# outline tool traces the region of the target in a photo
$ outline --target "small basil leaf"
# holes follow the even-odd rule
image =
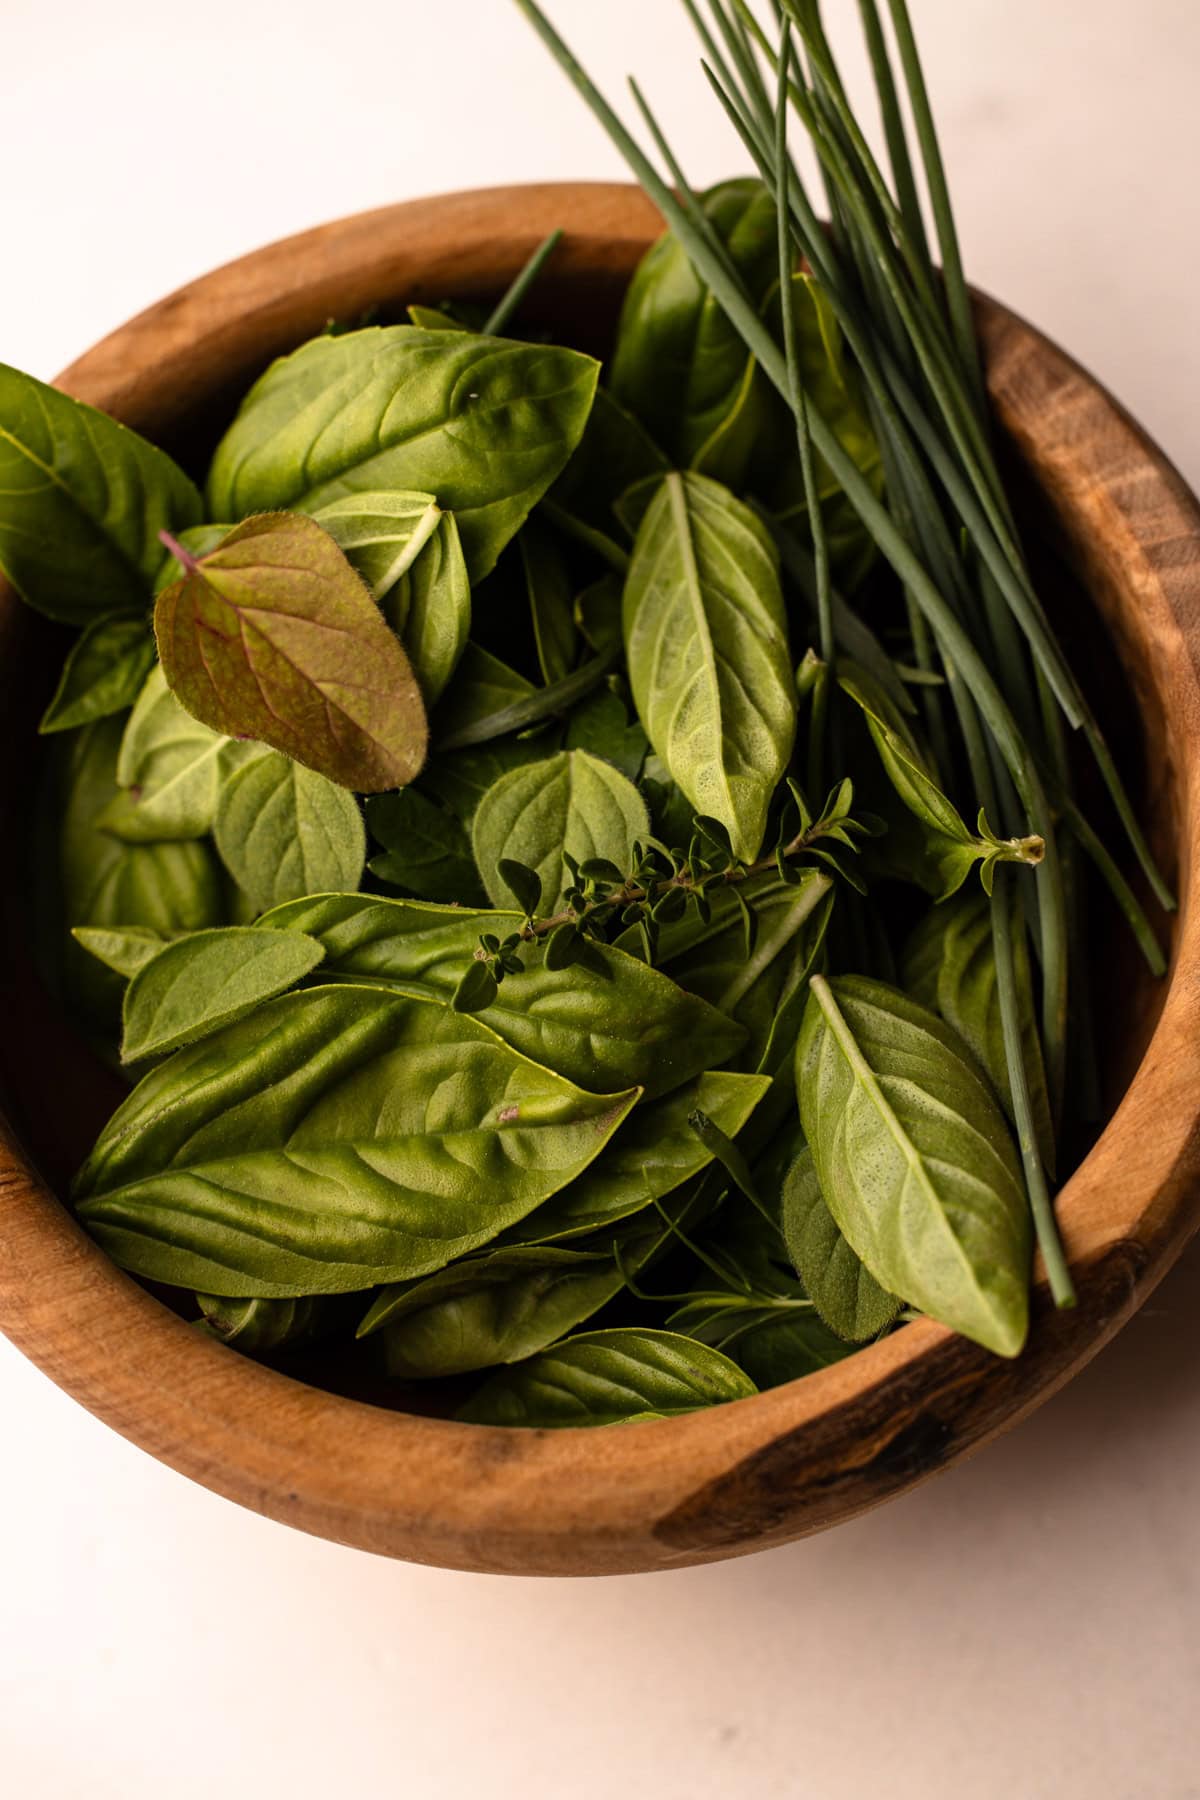
[[[325,951],[319,942],[300,933],[263,932],[253,927],[232,927],[198,932],[165,947],[133,975],[124,999],[122,1060],[128,1062],[165,1054],[207,1035],[295,985],[321,962]]]
[[[179,530],[200,522],[203,507],[197,490],[170,457],[110,417],[9,366],[0,364],[0,568],[28,603],[54,619],[82,625],[114,611],[133,611],[146,605],[161,559],[160,530]]]
[[[774,548],[754,515],[721,486],[697,475],[671,474],[660,484],[640,524],[624,596],[624,633],[632,688],[642,724],[673,779],[696,809],[717,819],[728,831],[736,856],[751,862],[762,845],[770,800],[790,757],[798,708]]]
[[[536,871],[548,913],[558,911],[570,879],[563,866],[564,851],[580,862],[599,856],[626,868],[630,866],[634,845],[650,832],[646,807],[635,787],[613,767],[582,750],[570,750],[503,775],[481,800],[473,819],[471,844],[488,895],[500,906],[508,897],[499,869],[501,859],[516,859]]]
[[[558,973],[546,969],[544,959],[530,955],[527,971],[504,980],[484,1022],[517,1050],[587,1087],[636,1083],[650,1096],[665,1093],[735,1055],[745,1040],[744,1029],[661,974],[614,948],[595,943],[587,946],[605,973],[580,964]],[[484,931],[502,939],[521,926],[521,915],[341,894],[294,902],[265,916],[260,924],[280,929],[298,929],[321,939],[328,953],[324,973],[331,978],[382,983],[448,1005]]]
[[[713,1155],[688,1126],[689,1115],[699,1108],[730,1137],[736,1136],[770,1086],[764,1077],[707,1070],[670,1094],[638,1104],[590,1169],[505,1235],[505,1242],[528,1243],[572,1238],[607,1227],[666,1196],[709,1165]]]
[[[97,719],[127,710],[135,702],[155,659],[154,638],[144,618],[117,616],[97,619],[88,626],[69,653],[57,689],[38,726],[41,733],[48,734],[81,726]]]
[[[321,1296],[312,1296],[293,1299],[234,1299],[199,1293],[196,1297],[207,1331],[222,1342],[236,1347],[240,1352],[257,1356],[295,1346],[325,1334],[338,1323],[347,1303]]]
[[[480,581],[565,464],[582,436],[595,391],[598,364],[577,352],[452,332],[394,325],[317,338],[272,365],[249,392],[238,416],[218,447],[208,481],[211,512],[236,517],[269,509],[299,507],[311,511],[354,492],[405,489],[432,493],[457,519],[471,582]]]
[[[412,787],[398,792],[368,797],[365,816],[372,835],[384,846],[385,854],[371,858],[369,867],[375,876],[421,898],[435,901],[475,903],[484,900],[466,831],[457,817]],[[358,887],[358,879],[325,882],[322,888],[312,887],[308,892],[345,891]]]
[[[863,1342],[878,1335],[895,1318],[901,1303],[880,1286],[848,1243],[825,1202],[809,1151],[805,1149],[790,1167],[784,1180],[782,1196],[782,1223],[786,1248],[800,1279],[826,1325],[847,1342]]]
[[[362,877],[366,846],[362,816],[355,796],[278,751],[267,751],[236,769],[220,787],[213,834],[224,864],[257,911],[314,893],[357,889]]]
[[[173,534],[173,542],[193,559],[200,559],[218,547],[234,528],[233,524],[204,524]],[[186,568],[171,550],[165,550],[154,588],[154,598],[185,576]]]
[[[436,711],[436,729],[439,740],[452,739],[486,719],[532,697],[537,691],[530,681],[474,642],[467,642],[453,679]]]
[[[311,520],[297,515],[268,515],[248,520],[157,598],[155,631],[167,680],[189,711],[220,733],[258,739],[353,791],[376,791],[407,784],[424,761],[427,739],[424,707],[406,655],[330,535]]]
[[[822,1193],[839,1228],[879,1285],[1002,1356],[1017,1354],[1026,1336],[1031,1242],[1029,1213],[1009,1129],[990,1087],[960,1042],[942,1022],[891,987],[859,977],[814,978],[797,1050],[796,1071],[800,1113]]]
[[[613,538],[617,531],[614,503],[627,488],[649,476],[667,472],[668,460],[637,420],[604,389],[598,389],[581,441],[547,498],[558,510],[590,530]]]
[[[121,791],[98,818],[102,828],[131,843],[202,837],[213,825],[222,771],[222,754],[229,740],[189,714],[168,687],[162,666],[156,664],[148,674],[124,729],[116,772]]]
[[[580,1334],[491,1377],[458,1413],[461,1420],[495,1425],[553,1427],[615,1424],[643,1417],[674,1417],[727,1401],[751,1397],[758,1391],[748,1376],[723,1354],[672,1332],[627,1328]]]
[[[433,494],[390,490],[356,492],[314,510],[310,514],[330,535],[378,601],[382,601],[413,563],[436,531],[442,515]]]
[[[453,752],[435,754],[418,781],[416,790],[430,795],[453,813],[462,825],[469,827],[480,799],[499,777],[513,768],[542,759],[557,747],[556,734],[550,731],[528,738],[508,738]],[[472,879],[477,879],[471,857]]]
[[[71,934],[74,939],[108,968],[125,977],[131,977],[164,949],[170,940],[162,934],[147,928],[125,928],[75,927]]]
[[[146,1278],[233,1296],[350,1292],[431,1272],[486,1242],[571,1180],[598,1154],[639,1095],[636,1088],[605,1097],[590,1094],[513,1052],[474,1018],[384,991],[340,985],[287,994],[171,1057],[145,1077],[107,1125],[76,1183],[79,1217],[116,1262]]]

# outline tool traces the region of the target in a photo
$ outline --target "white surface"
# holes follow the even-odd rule
[[[20,1800],[203,1800],[227,1790],[300,1800],[370,1791],[448,1799],[588,1800],[848,1800],[883,1791],[894,1800],[1187,1800],[1200,1794],[1200,1358],[1197,1347],[1200,1254],[1191,1254],[1112,1349],[1032,1421],[970,1464],[873,1516],[808,1544],[712,1569],[587,1583],[506,1581],[397,1566],[286,1532],[191,1486],[99,1426],[0,1341],[0,1783]],[[615,157],[506,0],[249,3],[218,0],[190,9],[142,0],[2,0],[0,135],[7,151],[0,357],[47,376],[132,312],[212,265],[319,219],[422,193],[507,180],[620,174]],[[1200,345],[1195,320],[1200,17],[1188,0],[913,0],[974,278],[1035,320],[1102,376],[1200,485]],[[641,74],[700,184],[741,166],[692,71],[671,65],[690,45],[669,0],[559,0],[550,10],[611,92],[630,66]]]

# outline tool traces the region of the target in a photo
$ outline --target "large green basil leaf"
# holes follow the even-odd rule
[[[316,510],[312,516],[328,531],[372,591],[408,653],[427,706],[432,707],[443,692],[463,652],[471,622],[471,590],[454,515],[442,512],[432,495],[402,492],[358,492]]]
[[[140,1275],[216,1294],[269,1296],[346,1292],[432,1272],[492,1238],[581,1172],[600,1151],[639,1095],[636,1088],[605,1096],[590,1094],[514,1052],[482,1024],[445,1008],[372,988],[339,985],[288,994],[176,1054],[146,1077],[108,1123],[76,1183],[80,1218],[116,1262]]]
[[[742,338],[694,270],[683,246],[668,232],[643,258],[626,291],[611,368],[613,397],[637,417],[679,466],[703,468],[734,485],[739,485],[758,438],[773,419],[769,385],[749,358]],[[760,181],[743,179],[720,184],[703,197],[703,208],[755,304],[762,303],[779,273],[774,205]]]
[[[860,1343],[878,1335],[895,1318],[900,1302],[879,1285],[846,1239],[824,1200],[809,1150],[805,1148],[790,1167],[784,1179],[782,1195],[782,1227],[787,1250],[800,1279],[826,1325],[841,1339]]]
[[[429,493],[456,517],[472,583],[481,580],[563,467],[580,440],[594,397],[598,368],[594,360],[572,350],[393,325],[316,338],[272,365],[250,391],[214,457],[208,489],[212,515],[235,517],[278,508],[314,510],[352,493],[398,488]]]
[[[565,851],[581,864],[590,858],[604,858],[623,871],[631,868],[634,844],[649,836],[650,826],[645,804],[634,785],[614,767],[582,750],[570,750],[504,774],[480,801],[473,818],[472,842],[475,859],[490,899],[500,907],[512,898],[497,866],[502,859],[516,860],[535,870],[541,881],[544,914],[556,912],[572,878],[563,861]]]
[[[39,725],[40,732],[48,734],[74,728],[132,707],[155,660],[154,637],[145,618],[118,615],[99,618],[87,627],[70,651],[53,697]]]
[[[790,758],[795,731],[797,704],[775,548],[759,520],[724,488],[700,475],[671,474],[657,487],[639,527],[622,606],[631,684],[638,711],[653,747],[694,808],[726,825],[736,856],[752,861],[762,845],[769,802]]]
[[[460,1420],[508,1426],[559,1427],[617,1424],[639,1418],[670,1418],[723,1402],[751,1397],[759,1390],[739,1367],[719,1352],[672,1332],[635,1327],[579,1334],[534,1357],[492,1376],[457,1414]]]
[[[495,1002],[477,1016],[514,1049],[595,1090],[637,1084],[651,1097],[671,1091],[704,1070],[718,1067],[738,1052],[745,1039],[744,1029],[646,964],[611,947],[595,944],[588,963],[550,971],[538,946],[523,947],[527,972],[504,979]],[[483,932],[503,938],[521,926],[520,914],[351,895],[331,895],[293,903],[263,916],[261,925],[308,932],[326,945],[326,977],[377,982],[448,1005]]]
[[[195,933],[168,944],[134,973],[124,996],[122,1060],[128,1062],[166,1054],[241,1017],[260,1004],[293,987],[321,963],[324,946],[300,933],[264,932],[253,927],[228,927]]]
[[[225,914],[217,859],[208,843],[197,841],[128,844],[97,826],[98,819],[117,794],[116,767],[124,722],[115,716],[94,723],[59,741],[53,784],[59,807],[58,869],[61,927],[142,928],[162,936],[222,924]],[[90,1018],[108,1020],[118,1008],[124,984],[69,937],[62,949],[64,982],[72,999]]]
[[[989,899],[977,891],[959,896],[934,908],[910,938],[903,959],[904,985],[921,1004],[936,1012],[958,1033],[987,1071],[1011,1121],[1015,1119],[999,1001]],[[1039,1031],[1027,943],[1018,896],[1013,896],[1013,955],[1022,1048],[1039,1150],[1046,1167],[1053,1174],[1055,1163],[1055,1139]]]
[[[794,885],[769,872],[738,885],[754,921],[753,942],[747,955],[745,915],[732,891],[717,887],[710,892],[710,916],[706,922],[690,916],[661,930],[655,963],[688,991],[697,994],[745,1027],[749,1037],[734,1066],[747,1070],[771,1072],[792,1053],[806,1001],[806,982],[821,949],[833,901],[833,879],[819,870],[805,868]]]
[[[108,613],[144,609],[163,555],[158,532],[198,524],[203,508],[196,487],[167,455],[110,417],[6,365],[0,364],[0,568],[27,602],[53,618],[82,625]]]
[[[384,847],[385,854],[371,858],[370,869],[380,879],[421,898],[438,902],[476,904],[485,900],[466,830],[458,817],[412,787],[393,794],[371,796],[366,803],[367,820],[371,833]],[[324,891],[352,889],[359,884],[355,881],[325,883]]]
[[[116,773],[121,790],[99,818],[103,828],[131,843],[202,837],[212,829],[222,775],[228,764],[227,748],[234,759],[241,752],[226,735],[216,732],[186,711],[169,687],[162,666],[156,663],[146,678],[124,729]]]
[[[217,848],[228,870],[257,912],[311,894],[356,889],[362,878],[366,849],[362,816],[355,795],[277,751],[263,751],[235,770],[221,785],[215,816],[214,835]]]
[[[363,583],[327,531],[299,513],[256,516],[233,530],[201,560],[189,558],[183,578],[160,593],[155,606],[155,635],[166,678],[189,712],[220,733],[266,743],[354,791],[378,791],[406,784],[421,769],[428,741],[425,708],[407,657]]]
[[[771,1084],[765,1077],[709,1070],[664,1096],[638,1105],[587,1171],[502,1237],[505,1243],[533,1244],[575,1238],[621,1221],[675,1190],[710,1164],[713,1155],[687,1121],[699,1109],[730,1139],[737,1135]]]
[[[1009,1128],[989,1086],[960,1041],[940,1020],[891,987],[859,977],[814,978],[797,1051],[797,1089],[801,1117],[822,1193],[838,1226],[880,1286],[1001,1355],[1016,1355],[1026,1338],[1031,1244],[1029,1212]]]

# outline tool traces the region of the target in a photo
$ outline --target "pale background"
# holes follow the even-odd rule
[[[0,1785],[17,1800],[205,1800],[226,1791],[303,1800],[362,1793],[531,1800],[854,1800],[883,1791],[893,1800],[1187,1800],[1200,1794],[1200,1254],[1192,1253],[1102,1359],[1016,1434],[912,1496],[819,1540],[713,1569],[587,1582],[503,1580],[394,1565],[291,1533],[237,1509],[159,1466],[85,1414],[0,1340]],[[462,185],[622,173],[616,157],[507,0],[293,0],[284,17],[259,1],[0,0],[0,140],[4,153],[0,357],[48,377],[96,338],[173,286],[269,239],[349,211]],[[1200,487],[1200,338],[1197,328],[1200,12],[1186,0],[912,0],[954,181],[969,273],[1061,340],[1108,382]],[[636,67],[701,184],[741,166],[699,84],[680,10],[669,0],[558,0],[549,10],[608,89]],[[835,39],[852,42],[850,0],[826,0]]]

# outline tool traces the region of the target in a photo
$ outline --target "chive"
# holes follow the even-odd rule
[[[534,252],[495,307],[483,326],[481,336],[499,335],[513,317],[563,236],[563,232],[561,228],[553,230]]]

